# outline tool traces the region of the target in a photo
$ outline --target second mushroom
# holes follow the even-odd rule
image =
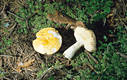
[[[79,50],[80,47],[84,46],[84,47],[87,51],[92,52],[96,51],[96,39],[95,35],[93,31],[86,28],[87,27],[77,26],[74,30],[74,35],[76,39],[76,43],[75,43],[66,50],[65,50],[63,54],[67,59],[71,59],[73,57],[77,50]]]

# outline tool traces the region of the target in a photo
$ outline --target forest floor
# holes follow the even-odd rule
[[[20,26],[14,19],[14,17],[19,17],[15,15],[18,12],[21,5],[19,5],[20,3],[20,0],[15,0],[13,3],[9,2],[9,0],[5,0],[5,5],[1,0],[0,3],[0,43],[1,41],[0,46],[1,50],[0,51],[0,79],[3,80],[47,80],[47,79],[51,80],[56,80],[63,79],[62,77],[70,73],[66,70],[71,70],[72,73],[69,74],[77,73],[78,71],[79,70],[89,68],[89,69],[97,74],[98,74],[95,69],[91,64],[83,64],[78,67],[73,67],[72,63],[74,62],[75,64],[75,61],[71,61],[66,59],[62,54],[68,47],[75,43],[75,39],[73,35],[73,30],[69,29],[70,30],[66,30],[63,26],[63,28],[60,27],[56,28],[60,33],[63,39],[62,47],[61,48],[58,52],[58,53],[53,55],[53,56],[42,55],[38,53],[33,49],[32,42],[36,37],[35,38],[35,33],[30,30],[32,29],[28,29],[28,33],[27,34],[23,34],[17,33],[17,32],[20,27]],[[93,24],[97,26],[97,27],[93,29],[97,37],[97,43],[99,43],[98,39],[99,40],[104,41],[104,39],[102,37],[105,35],[109,37],[108,42],[113,42],[117,40],[114,36],[117,31],[116,32],[116,27],[115,25],[121,24],[127,28],[126,26],[127,24],[123,22],[126,21],[127,21],[127,19],[122,21],[122,18],[120,22],[116,19],[119,18],[118,13],[112,13],[108,14],[107,20],[104,27],[100,21]],[[111,8],[114,9],[119,10],[124,13],[124,9],[123,11],[118,7],[115,6]],[[125,54],[121,56],[125,58],[127,59],[127,57]],[[111,30],[115,33],[112,33],[112,34],[107,31]],[[79,51],[80,53],[85,50],[83,48]],[[22,0],[22,4],[26,3],[25,2],[25,0]],[[80,55],[78,53],[73,59],[78,56]],[[98,59],[102,59],[102,56],[98,56],[101,58],[96,59],[99,61]],[[97,46],[98,48],[101,44],[97,44]],[[70,80],[74,80],[76,79],[70,78]],[[109,26],[107,27],[105,29],[105,26]],[[51,76],[56,76],[52,78]],[[125,30],[125,34],[127,33]],[[101,28],[102,26],[103,26],[103,28]],[[69,78],[70,77],[66,78],[69,79]],[[86,57],[89,58],[91,57]],[[78,74],[73,74],[76,75]],[[97,79],[100,80],[102,79]],[[115,20],[114,18],[115,16]]]

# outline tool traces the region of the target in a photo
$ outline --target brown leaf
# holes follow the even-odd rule
[[[23,68],[30,67],[28,66],[32,65],[32,63],[36,60],[34,59],[30,60],[32,59],[28,60],[29,61],[25,62],[21,65],[19,65],[19,67]]]
[[[21,68],[26,68],[30,66],[31,64],[32,66],[32,64],[35,60],[36,59],[31,59],[26,62],[22,63],[23,62],[18,62],[18,65],[16,69],[17,72],[21,72]]]

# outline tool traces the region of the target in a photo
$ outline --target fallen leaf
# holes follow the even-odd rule
[[[32,66],[32,64],[35,60],[36,59],[31,59],[26,62],[22,63],[23,62],[18,62],[18,65],[16,69],[17,72],[21,72],[21,68],[26,68],[30,66],[31,64]]]
[[[28,60],[29,61],[22,63],[24,64],[19,65],[19,67],[23,68],[30,67],[28,66],[32,65],[32,63],[36,60],[34,59],[30,60],[32,59]]]

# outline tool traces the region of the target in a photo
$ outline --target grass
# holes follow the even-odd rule
[[[113,28],[113,30],[106,30],[106,34],[102,32],[102,33],[97,32],[102,35],[101,37],[97,38],[97,51],[93,53],[92,52],[92,56],[96,58],[99,63],[98,64],[94,63],[94,61],[88,58],[87,54],[85,53],[83,49],[80,50],[78,55],[77,55],[70,61],[69,65],[63,63],[68,60],[62,61],[58,59],[57,58],[55,62],[52,62],[42,63],[40,71],[37,72],[37,78],[40,78],[44,73],[46,71],[53,66],[53,70],[57,70],[62,72],[63,74],[62,76],[58,76],[55,73],[51,74],[47,80],[54,80],[58,79],[67,80],[114,80],[125,80],[127,79],[126,74],[127,76],[127,66],[126,62],[127,58],[127,38],[125,26],[124,26],[119,23],[116,28]],[[93,29],[93,31],[96,27],[98,30],[98,25],[93,25],[96,23],[102,21],[102,28],[101,30],[105,30],[103,28],[106,27],[111,27],[106,23],[108,25],[105,25],[105,20],[107,20],[107,16],[111,11],[112,8],[115,3],[111,0],[86,0],[88,1],[81,0],[77,1],[73,0],[59,1],[58,2],[47,0],[43,3],[42,0],[26,0],[26,6],[22,6],[16,14],[16,15],[20,17],[13,17],[20,27],[17,31],[17,34],[29,34],[29,30],[30,31],[35,34],[38,31],[42,28],[49,27],[55,27],[64,26],[50,21],[46,18],[47,13],[54,13],[55,10],[58,10],[63,13],[68,15],[73,18],[77,20],[83,21],[88,27]],[[11,46],[12,42],[12,40],[2,36],[2,38],[0,44],[0,53],[4,53],[4,50],[5,52],[7,46]],[[61,53],[56,53],[54,56],[58,57],[63,58],[63,54],[62,56]],[[3,73],[0,73],[0,77],[4,77]],[[113,35],[114,36],[109,36],[109,35]]]

